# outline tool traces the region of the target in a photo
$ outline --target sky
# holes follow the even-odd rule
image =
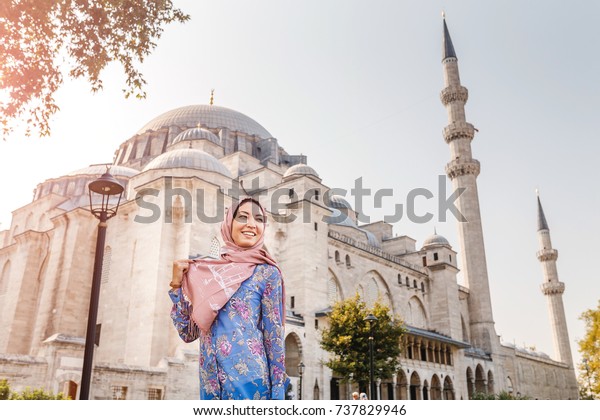
[[[102,75],[105,90],[94,95],[84,80],[68,80],[55,96],[61,109],[53,118],[51,137],[29,139],[16,135],[0,144],[0,175],[3,189],[0,204],[0,230],[10,228],[12,211],[30,202],[37,184],[92,164],[110,162],[119,145],[156,116],[182,106],[208,103],[211,89],[215,89],[215,104],[239,111],[262,124],[290,154],[304,154],[327,186],[350,190],[358,179],[371,190],[393,189],[393,197],[384,198],[382,208],[375,208],[372,196],[362,199],[363,213],[375,221],[394,214],[395,204],[406,204],[408,192],[421,187],[432,191],[434,199],[418,198],[415,213],[435,215],[428,223],[416,223],[405,216],[394,225],[394,234],[413,236],[418,246],[435,230],[446,238],[459,253],[456,221],[449,213],[444,221],[436,203],[441,194],[438,181],[451,154],[441,134],[448,117],[438,95],[443,87],[441,52],[443,10],[458,58],[462,85],[470,91],[465,116],[478,130],[472,144],[473,157],[481,162],[478,185],[495,327],[502,340],[554,355],[545,296],[541,293],[542,271],[538,261],[536,188],[540,194],[558,258],[559,279],[567,285],[563,298],[574,360],[580,362],[577,343],[585,335],[580,313],[599,305],[600,279],[594,262],[600,234],[597,160],[600,155],[597,120],[600,109],[599,3],[586,1],[506,1],[306,0],[222,0],[218,1],[174,0],[174,4],[192,15],[189,23],[168,25],[153,54],[139,66],[148,83],[146,100],[123,99],[124,77],[119,65],[110,65]]]

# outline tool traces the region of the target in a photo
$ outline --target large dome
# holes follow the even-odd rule
[[[239,112],[223,107],[211,105],[191,105],[178,108],[164,113],[155,118],[142,127],[136,134],[142,134],[149,130],[156,131],[164,127],[176,126],[181,127],[196,127],[201,126],[213,129],[227,128],[233,131],[237,131],[245,133],[249,135],[255,135],[263,139],[267,139],[273,137],[267,130],[254,120]]]
[[[205,152],[195,149],[177,149],[166,152],[160,155],[151,161],[145,166],[144,171],[155,169],[188,168],[218,173],[231,178],[232,176],[228,169],[217,159],[213,156]]]

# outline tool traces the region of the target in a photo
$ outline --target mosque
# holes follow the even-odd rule
[[[555,351],[554,357],[500,341],[494,325],[477,187],[480,164],[472,155],[471,144],[476,130],[465,118],[468,90],[461,85],[457,57],[444,19],[442,68],[445,82],[440,97],[449,119],[442,133],[451,155],[445,170],[455,189],[465,188],[456,206],[469,222],[457,223],[459,244],[451,244],[437,233],[423,240],[419,248],[416,239],[392,232],[392,225],[382,221],[361,225],[348,199],[332,194],[305,156],[289,154],[265,127],[242,113],[212,104],[184,106],[155,117],[117,148],[109,173],[125,187],[118,214],[108,221],[102,270],[90,399],[198,399],[198,343],[182,343],[171,323],[168,292],[172,261],[190,256],[218,256],[221,245],[218,218],[242,189],[257,193],[270,215],[265,243],[282,267],[286,280],[286,368],[296,390],[300,383],[299,363],[303,362],[302,399],[349,399],[357,384],[343,382],[321,362],[329,357],[319,346],[319,337],[333,303],[359,293],[368,304],[379,298],[404,320],[407,329],[402,348],[401,367],[394,376],[377,381],[377,399],[470,399],[475,392],[508,393],[540,399],[578,399],[578,391],[562,299],[565,288],[556,271],[557,252],[552,246],[548,224],[538,200],[538,259],[542,266],[541,291],[547,298]],[[106,172],[106,164],[96,164],[38,184],[32,202],[14,211],[10,227],[0,233],[0,379],[6,378],[16,391],[28,386],[79,397],[98,221],[89,213],[88,184]],[[463,282],[456,281],[460,266]]]

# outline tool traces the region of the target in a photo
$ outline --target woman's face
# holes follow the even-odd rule
[[[240,247],[247,248],[252,247],[263,236],[266,221],[260,207],[251,201],[246,201],[239,206],[232,223],[232,238],[235,244]]]

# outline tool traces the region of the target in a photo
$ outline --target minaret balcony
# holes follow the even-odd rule
[[[544,295],[548,295],[563,294],[565,289],[565,286],[563,282],[549,282],[541,284],[541,289]]]
[[[475,159],[465,158],[458,158],[448,163],[445,168],[447,176],[451,179],[453,179],[459,176],[467,175],[471,175],[478,176],[480,172],[480,165],[479,161]]]
[[[444,127],[443,131],[443,135],[446,142],[449,143],[454,140],[464,138],[472,140],[474,136],[475,130],[473,125],[467,122],[463,121],[457,121],[459,122],[454,122]]]
[[[558,251],[555,249],[544,249],[537,252],[537,257],[540,262],[549,261],[556,261],[558,257]]]
[[[460,102],[464,105],[468,99],[468,89],[462,86],[448,86],[441,91],[440,95],[441,103],[445,106],[453,102]]]

